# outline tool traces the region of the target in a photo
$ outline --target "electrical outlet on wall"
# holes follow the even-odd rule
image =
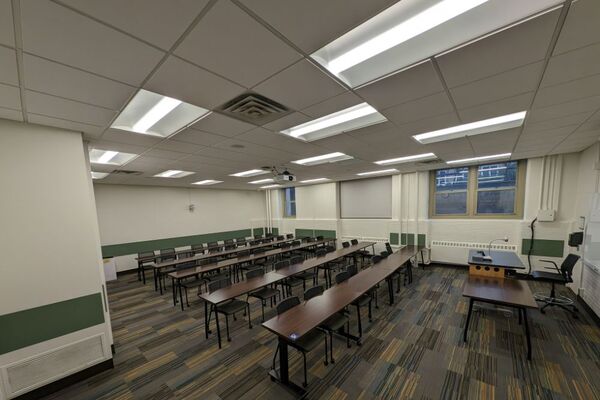
[[[539,223],[540,222],[553,222],[555,219],[555,210],[554,210],[548,209],[550,210],[538,210],[538,215],[537,215]]]

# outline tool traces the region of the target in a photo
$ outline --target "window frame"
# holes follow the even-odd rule
[[[282,198],[283,202],[283,218],[296,218],[297,210],[296,205],[297,207],[296,198],[295,187],[287,187],[282,189],[283,194]],[[292,215],[288,215],[287,213],[287,209],[288,197],[287,192],[288,188],[290,190],[294,190],[294,200],[289,200],[289,203],[293,203],[294,205],[294,209],[295,213]]]
[[[493,162],[468,166],[469,170],[468,177],[466,214],[435,214],[436,200],[435,180],[436,176],[435,172],[439,170],[449,169],[451,168],[443,168],[429,171],[430,178],[429,193],[429,219],[523,219],[525,182],[526,176],[526,160],[519,160],[517,163],[517,180],[515,188],[515,197],[514,212],[510,214],[505,214],[477,213],[478,177],[478,168],[483,165],[500,164],[503,162]]]

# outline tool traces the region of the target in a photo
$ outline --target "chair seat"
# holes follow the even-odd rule
[[[310,271],[306,271],[295,275],[294,277],[305,279],[313,278],[315,274],[315,271],[311,270]]]
[[[303,285],[304,281],[304,280],[295,276],[291,276],[293,277],[288,278],[284,281],[286,286],[287,285],[293,287]]]
[[[189,277],[194,279],[180,280],[180,285],[187,288],[192,287],[203,284],[207,281],[205,278],[195,277]]]
[[[337,313],[331,317],[324,322],[320,326],[326,330],[335,331],[341,328],[347,323],[348,319],[348,317],[342,313]]]
[[[563,275],[556,273],[547,272],[541,271],[534,271],[533,270],[532,275],[535,279],[549,281],[564,283],[565,279]]]
[[[225,314],[230,315],[234,313],[242,311],[246,308],[247,304],[245,301],[239,300],[237,299],[233,299],[230,301],[222,304],[218,304],[217,307],[218,312]]]
[[[356,305],[357,305],[361,307],[368,305],[371,301],[371,297],[369,295],[365,294],[363,294],[356,300],[351,304]]]
[[[250,293],[249,295],[260,299],[263,300],[271,298],[277,295],[280,292],[277,290],[269,287],[265,287],[263,288],[258,290]]]
[[[322,343],[323,337],[323,333],[315,329],[315,330],[310,331],[306,334],[296,341],[291,343],[293,346],[298,348],[305,352],[310,352],[320,344]]]

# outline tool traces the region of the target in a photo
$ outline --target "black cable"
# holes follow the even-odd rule
[[[536,217],[531,223],[530,227],[531,231],[531,237],[529,249],[527,255],[528,263],[528,267],[529,267],[527,275],[530,275],[531,271],[531,256],[533,248],[535,235],[535,230],[534,225],[538,218]]]

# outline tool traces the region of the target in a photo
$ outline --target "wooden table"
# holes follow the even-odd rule
[[[288,344],[297,340],[354,301],[374,287],[380,282],[388,278],[407,262],[421,251],[422,246],[406,246],[373,266],[362,270],[347,280],[328,289],[321,296],[317,296],[296,306],[281,314],[263,323],[262,326],[278,336],[279,358],[279,371],[270,371],[271,378],[291,389],[295,394],[303,395],[305,390],[289,380]],[[392,290],[389,296],[393,296]],[[393,302],[392,297],[389,302]]]
[[[531,361],[531,350],[530,335],[527,316],[527,308],[537,309],[538,307],[526,281],[508,278],[501,278],[477,276],[469,276],[463,291],[463,296],[469,298],[469,307],[462,340],[467,341],[467,334],[474,303],[477,301],[517,308],[519,315],[519,323],[521,323],[521,315],[523,320],[527,344],[527,358]]]
[[[318,267],[324,264],[352,254],[375,244],[375,242],[359,242],[358,244],[328,253],[324,256],[311,258],[300,263],[294,264],[280,269],[276,271],[266,273],[262,276],[245,280],[231,285],[229,287],[217,290],[211,293],[203,293],[198,296],[204,300],[205,316],[205,335],[207,339],[211,332],[209,328],[210,322],[210,317],[216,305],[223,302],[254,291],[269,285],[274,284],[292,276]],[[215,312],[219,348],[221,348],[220,328],[217,314]],[[183,308],[183,300],[180,287],[179,290],[180,300]]]
[[[511,270],[524,269],[525,268],[521,260],[515,252],[509,251],[493,251],[489,252],[491,259],[489,261],[478,259],[482,257],[482,253],[488,255],[488,251],[483,251],[470,248],[468,258],[469,270],[469,274],[475,276],[483,276],[500,278],[504,278],[507,269]]]

